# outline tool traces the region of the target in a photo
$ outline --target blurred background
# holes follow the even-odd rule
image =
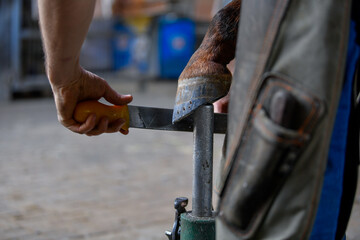
[[[76,239],[135,240],[166,239],[163,231],[172,229],[174,217],[173,200],[180,196],[189,197],[191,210],[192,165],[192,134],[130,129],[130,135],[108,134],[97,137],[87,137],[75,134],[65,129],[58,123],[50,86],[44,73],[44,61],[38,23],[37,0],[0,0],[0,240],[11,239]],[[133,105],[173,108],[178,77],[192,54],[202,41],[210,21],[215,12],[229,1],[223,0],[98,0],[93,21],[82,49],[80,61],[82,66],[106,79],[112,87],[120,93],[134,95]],[[358,194],[348,232],[348,239],[359,239],[360,199]],[[216,175],[224,135],[215,135],[214,156],[214,177]],[[218,199],[214,196],[214,206]]]
[[[219,4],[214,5],[213,1],[199,0],[98,0],[96,6],[94,18],[81,52],[81,65],[87,69],[99,73],[110,73],[115,79],[132,78],[140,78],[147,81],[157,79],[176,79],[186,64],[195,49],[201,42],[213,13]],[[0,15],[1,25],[0,32],[2,37],[0,41],[1,45],[1,99],[10,99],[24,93],[45,91],[49,87],[44,72],[43,55],[38,23],[38,15],[37,0],[1,0],[1,10]]]

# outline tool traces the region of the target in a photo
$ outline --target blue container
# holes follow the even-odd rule
[[[132,64],[132,54],[131,50],[133,47],[135,40],[136,37],[131,28],[120,23],[116,23],[114,27],[115,29],[115,36],[113,39],[112,47],[113,49],[113,62],[114,66],[113,66],[115,70],[119,70],[128,67]]]
[[[165,78],[178,78],[182,71],[185,67],[190,58],[194,52],[195,42],[195,26],[194,22],[189,19],[165,16],[159,19],[159,53],[160,73],[160,77]]]

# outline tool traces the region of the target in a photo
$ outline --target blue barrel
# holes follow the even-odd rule
[[[131,50],[133,47],[135,40],[135,35],[131,29],[131,28],[125,25],[118,22],[117,22],[114,27],[115,31],[115,35],[113,39],[112,45],[113,51],[113,62],[114,66],[113,66],[115,70],[119,70],[128,67],[132,64],[132,54]]]
[[[178,78],[184,68],[192,55],[194,51],[195,45],[195,26],[194,22],[189,19],[182,18],[178,18],[171,16],[164,16],[159,19],[159,48],[160,78]]]

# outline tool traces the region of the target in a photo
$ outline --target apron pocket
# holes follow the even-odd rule
[[[238,234],[244,238],[251,237],[262,222],[276,196],[285,182],[305,148],[316,126],[324,112],[320,101],[278,79],[270,78],[261,92],[242,140],[234,159],[232,168],[227,178],[220,205],[220,219]]]

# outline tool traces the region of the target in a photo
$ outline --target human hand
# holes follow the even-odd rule
[[[214,112],[217,113],[228,113],[228,106],[230,97],[229,92],[227,95],[213,103],[214,108]]]
[[[103,97],[107,101],[115,105],[124,105],[129,103],[133,100],[131,95],[121,95],[114,91],[105,80],[94,74],[85,70],[79,66],[72,73],[65,77],[53,76],[49,76],[57,110],[58,119],[60,123],[71,131],[81,134],[85,134],[89,136],[99,135],[103,133],[107,133],[120,132],[124,134],[129,133],[121,128],[125,121],[123,118],[111,123],[110,124],[108,118],[102,118],[96,125],[96,116],[93,114],[88,117],[84,123],[78,123],[73,118],[73,112],[78,102],[85,100],[97,100]]]

